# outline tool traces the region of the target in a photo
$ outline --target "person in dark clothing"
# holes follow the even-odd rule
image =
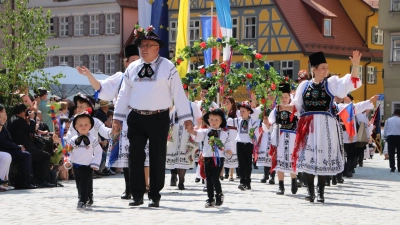
[[[44,187],[53,187],[56,185],[51,184],[46,181],[48,177],[50,169],[50,154],[36,147],[32,139],[31,134],[34,134],[36,129],[36,123],[34,119],[35,116],[33,112],[27,110],[27,107],[23,103],[19,103],[14,106],[14,116],[12,116],[8,127],[11,135],[12,140],[18,145],[22,145],[32,156],[33,173],[36,182],[39,186]],[[29,119],[29,123],[27,122]]]
[[[31,161],[32,161],[30,153],[26,151],[22,146],[17,145],[12,141],[8,131],[4,125],[7,120],[7,114],[4,106],[0,104],[0,151],[9,153],[12,158],[12,162],[18,164],[19,168],[20,176],[15,180],[15,185],[17,189],[32,189],[37,187],[30,183],[31,175]]]

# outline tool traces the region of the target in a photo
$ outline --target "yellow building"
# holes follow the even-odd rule
[[[254,46],[257,51],[267,56],[267,62],[282,74],[297,80],[297,74],[300,69],[310,70],[308,63],[308,55],[320,51],[325,53],[331,73],[342,76],[350,72],[351,63],[348,57],[351,56],[353,50],[360,50],[363,54],[362,62],[359,76],[367,87],[366,95],[362,87],[352,93],[356,100],[363,100],[377,93],[383,93],[383,87],[379,88],[382,84],[381,77],[378,77],[377,82],[369,80],[366,72],[368,67],[372,72],[371,79],[376,76],[376,71],[382,71],[382,62],[369,62],[375,58],[372,53],[364,43],[363,39],[356,27],[357,23],[353,24],[344,7],[339,0],[231,0],[231,10],[233,29],[233,36],[241,43]],[[210,9],[214,1],[198,0],[191,0],[190,41],[196,41],[202,36],[201,29],[200,14],[210,14]],[[169,0],[170,14],[170,49],[174,51],[175,47],[179,0]],[[252,63],[246,62],[241,54],[235,52],[231,62],[240,63],[247,67],[253,67]],[[249,98],[247,91],[242,88],[234,96],[236,100],[241,101]],[[375,22],[371,17],[371,27]]]

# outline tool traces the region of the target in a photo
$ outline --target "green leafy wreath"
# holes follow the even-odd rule
[[[293,90],[296,84],[287,77],[281,76],[275,69],[265,62],[266,57],[256,51],[253,46],[247,46],[240,44],[233,38],[220,38],[210,37],[205,41],[201,39],[194,42],[192,46],[188,46],[179,50],[177,56],[173,61],[177,67],[185,60],[189,60],[192,57],[197,56],[201,52],[206,50],[215,48],[219,49],[224,48],[228,44],[231,48],[231,52],[241,53],[246,61],[253,62],[256,68],[245,68],[239,62],[235,65],[230,65],[230,70],[227,62],[222,62],[218,63],[216,59],[207,68],[203,65],[188,73],[182,80],[184,87],[194,84],[200,84],[194,89],[189,89],[189,97],[191,101],[197,96],[202,86],[207,83],[213,85],[208,89],[208,93],[205,97],[204,108],[208,112],[219,91],[222,95],[230,95],[235,92],[239,86],[246,86],[247,91],[254,90],[257,100],[264,110],[266,106],[271,104],[266,96],[271,95],[279,97],[281,93],[278,86],[283,82],[290,82]],[[279,103],[279,98],[276,99]]]

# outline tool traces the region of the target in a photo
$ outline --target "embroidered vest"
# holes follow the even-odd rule
[[[281,126],[280,129],[283,130],[288,130],[295,131],[297,127],[298,118],[295,116],[294,116],[292,121],[290,121],[291,115],[292,113],[288,111],[280,111],[278,112],[277,113],[277,120]]]
[[[327,90],[328,86],[328,84],[327,79],[323,79],[325,80],[319,84],[314,84],[312,81],[308,81],[307,88],[304,90],[303,95],[303,108],[305,112],[325,113],[329,113],[332,117],[333,116],[335,115],[333,111],[333,99],[334,99],[331,93]]]

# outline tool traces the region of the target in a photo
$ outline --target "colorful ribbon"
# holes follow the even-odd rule
[[[354,88],[357,88],[357,83],[360,79],[357,77],[351,77],[351,81],[354,85]]]

